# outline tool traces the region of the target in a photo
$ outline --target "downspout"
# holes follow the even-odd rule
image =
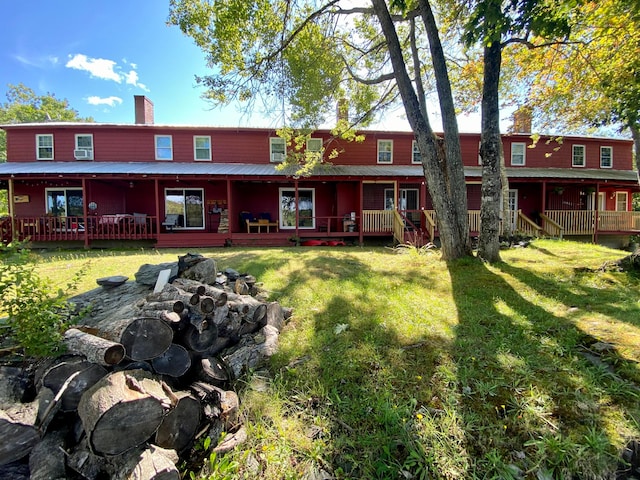
[[[82,178],[82,189],[84,198],[83,207],[83,219],[85,227],[84,236],[84,248],[89,250],[89,234],[91,230],[91,226],[89,225],[88,218],[87,204],[88,194],[86,180],[85,178]]]

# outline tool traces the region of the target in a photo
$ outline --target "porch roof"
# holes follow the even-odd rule
[[[190,176],[212,175],[246,177],[285,177],[294,175],[294,168],[278,171],[275,164],[253,164],[202,162],[197,163],[177,162],[72,162],[39,161],[37,162],[14,162],[0,163],[0,177],[8,178],[13,175],[28,176],[70,175],[75,176],[173,176],[177,175]],[[600,169],[536,168],[518,167],[507,169],[507,176],[512,179],[548,179],[638,182],[637,172],[630,170]],[[318,177],[423,177],[421,165],[333,165],[319,168],[312,176]],[[467,167],[464,172],[467,178],[481,178],[481,167]]]

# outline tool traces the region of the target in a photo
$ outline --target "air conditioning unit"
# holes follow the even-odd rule
[[[271,162],[275,162],[279,163],[284,161],[285,157],[285,154],[281,153],[272,153],[271,156]]]
[[[91,160],[93,157],[93,152],[85,149],[77,149],[75,150],[74,151],[74,155],[75,159],[80,160]]]

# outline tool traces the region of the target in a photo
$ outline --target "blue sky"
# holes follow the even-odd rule
[[[52,93],[59,98],[66,98],[82,117],[93,117],[97,122],[114,123],[134,123],[133,95],[145,95],[154,102],[156,124],[279,127],[278,119],[265,118],[257,111],[249,119],[241,114],[237,105],[215,110],[200,97],[203,90],[196,86],[195,75],[207,74],[204,53],[176,27],[166,25],[169,7],[167,0],[95,0],[91,2],[76,0],[18,0],[6,2],[3,9],[4,19],[0,37],[0,97],[3,103],[8,84],[23,83],[40,95]],[[379,129],[409,130],[401,110],[387,114]],[[460,131],[479,131],[479,120],[461,120]]]

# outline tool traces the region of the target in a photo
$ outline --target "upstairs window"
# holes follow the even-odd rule
[[[585,150],[585,145],[572,145],[572,167],[583,167],[586,165]]]
[[[612,147],[608,146],[601,146],[600,149],[600,168],[612,168],[613,156]]]
[[[173,160],[172,147],[172,135],[155,135],[155,156],[156,160]]]
[[[415,164],[420,164],[422,163],[420,150],[419,151],[418,145],[416,140],[412,140],[412,163]]]
[[[199,161],[209,161],[212,159],[211,152],[211,136],[194,136],[194,160]]]
[[[511,143],[511,166],[524,166],[526,159],[526,143]]]
[[[309,138],[306,142],[306,153],[309,158],[317,159],[322,160],[322,152],[323,142],[321,138]]]
[[[377,144],[378,146],[377,159],[377,163],[388,164],[393,162],[393,140],[378,140]]]
[[[284,161],[286,156],[286,148],[285,139],[278,137],[270,137],[270,161],[273,163],[280,163]]]
[[[78,160],[91,160],[94,158],[93,135],[91,134],[75,134],[75,141],[74,158]]]
[[[38,160],[54,160],[54,153],[53,134],[41,134],[36,136],[36,152]]]

